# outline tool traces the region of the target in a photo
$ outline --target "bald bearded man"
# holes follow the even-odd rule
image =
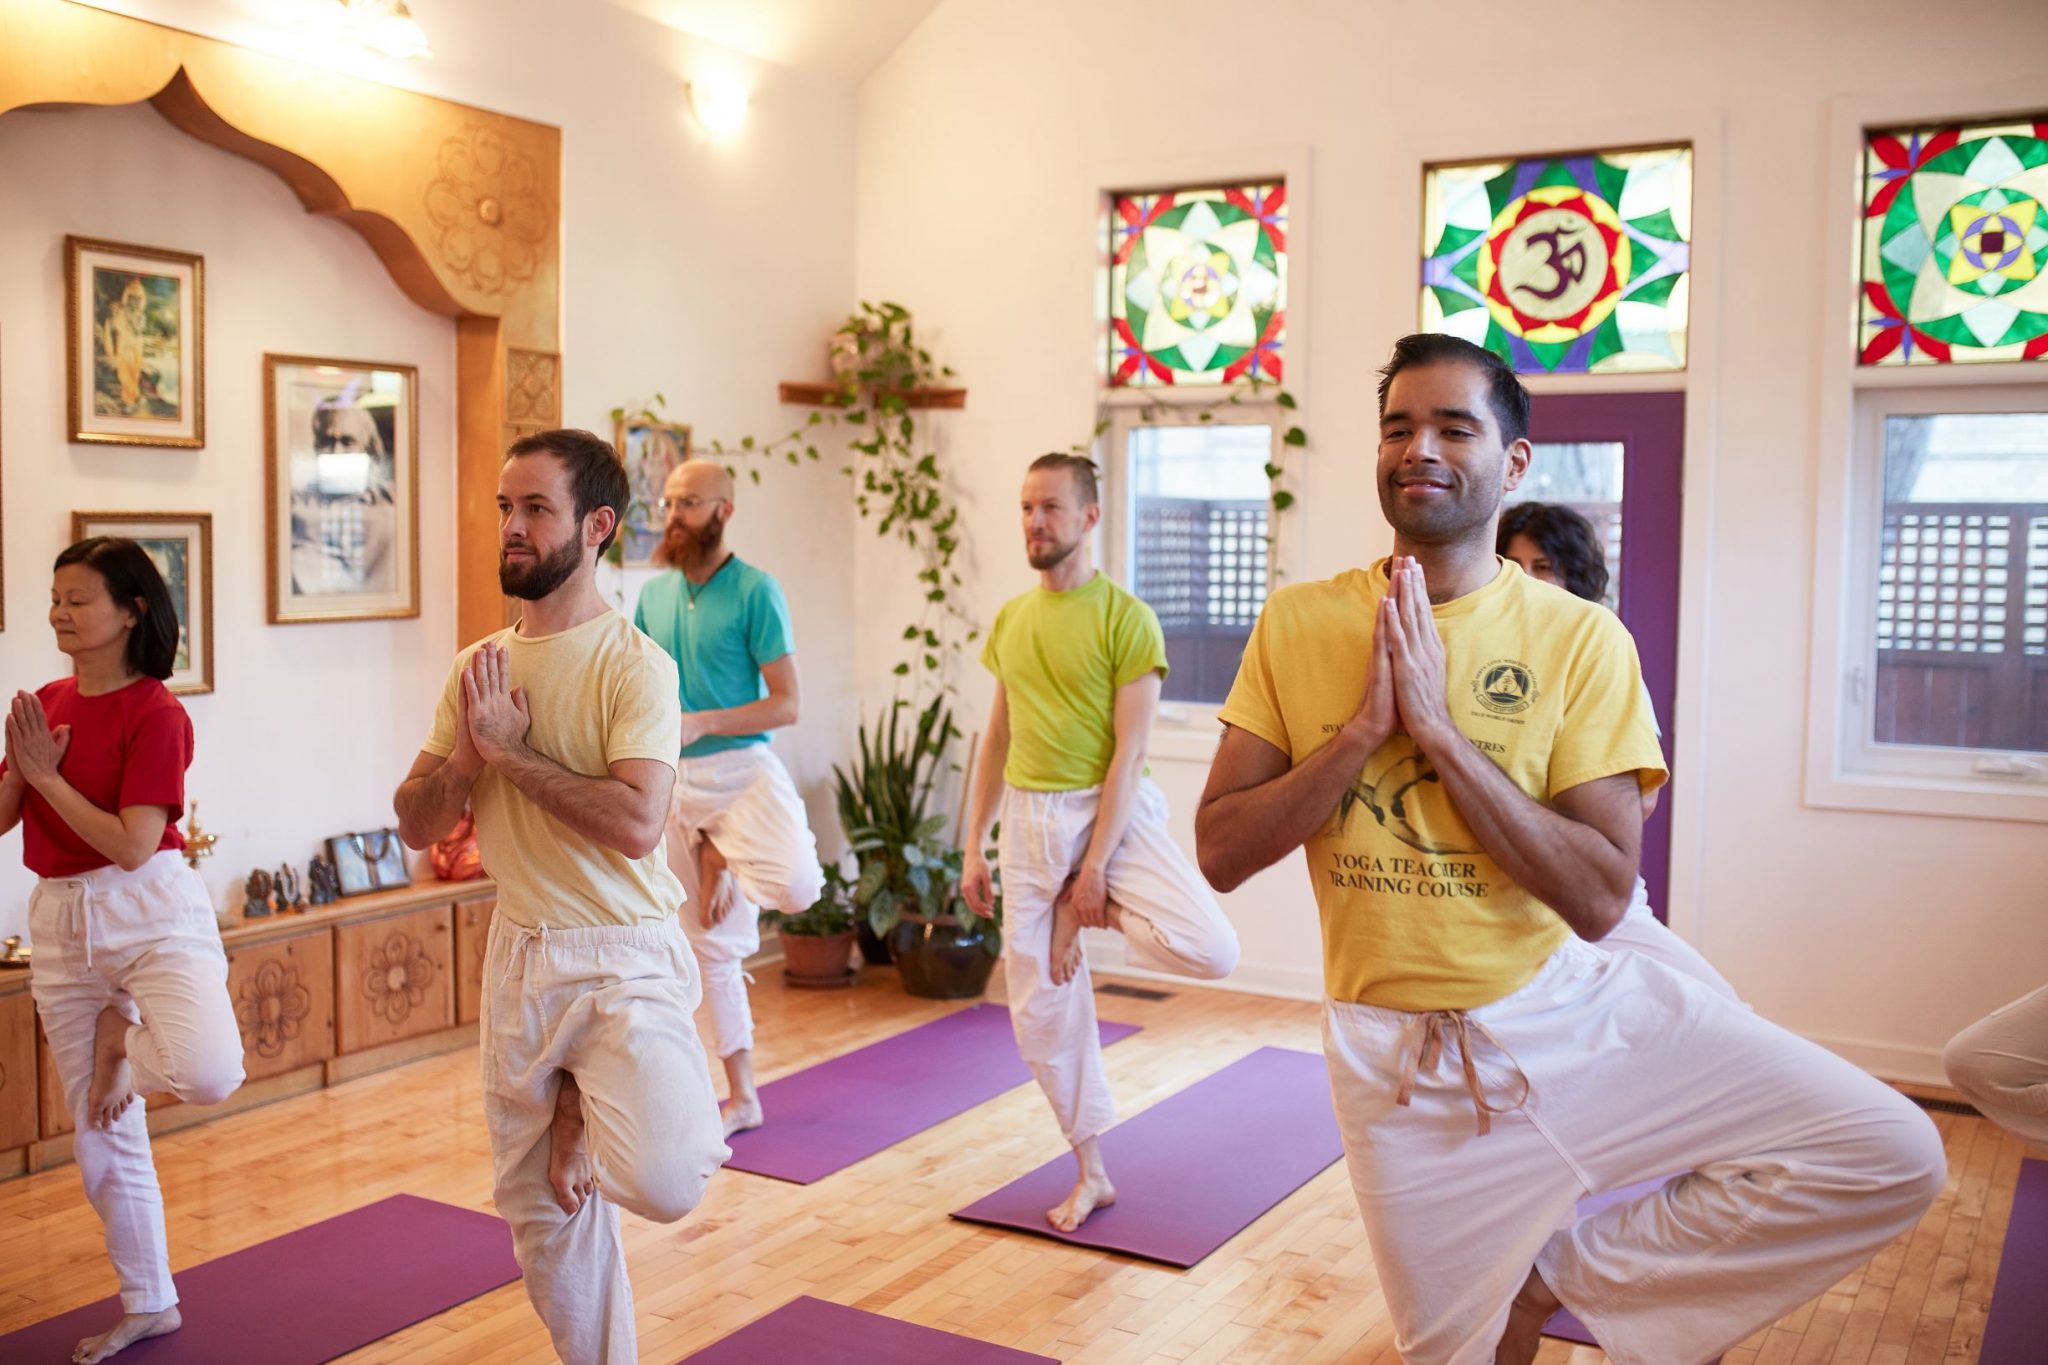
[[[789,612],[776,579],[741,560],[724,545],[723,533],[736,508],[732,478],[720,464],[695,458],[672,469],[664,485],[665,536],[655,558],[670,569],[641,589],[634,621],[676,661],[680,678],[682,743],[666,840],[668,860],[690,897],[682,912],[683,927],[699,959],[717,1048],[730,1084],[723,1125],[726,1136],[762,1125],[763,1115],[752,1069],[753,1023],[742,963],[758,948],[761,907],[794,913],[810,907],[822,893],[823,877],[804,807],[785,768],[769,747],[768,731],[797,722],[800,693]]]

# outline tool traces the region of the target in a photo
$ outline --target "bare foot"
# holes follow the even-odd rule
[[[549,1180],[555,1192],[556,1201],[566,1214],[574,1215],[596,1191],[594,1166],[587,1147],[579,1089],[573,1077],[565,1074],[550,1132]]]
[[[1095,1210],[1113,1205],[1117,1192],[1106,1176],[1084,1175],[1079,1178],[1065,1201],[1047,1212],[1048,1223],[1060,1232],[1073,1232],[1085,1222]]]
[[[1072,875],[1053,904],[1053,920],[1048,960],[1051,978],[1055,985],[1064,985],[1076,975],[1083,958],[1083,950],[1080,940],[1081,923],[1071,901]]]
[[[761,1127],[764,1121],[764,1114],[757,1094],[728,1100],[721,1107],[724,1136],[729,1137],[737,1133]]]
[[[103,1334],[81,1340],[76,1347],[71,1358],[75,1365],[86,1365],[107,1359],[137,1341],[177,1331],[183,1323],[176,1305],[158,1312],[125,1314],[115,1326]]]
[[[1532,1365],[1541,1344],[1541,1329],[1561,1306],[1561,1302],[1533,1267],[1511,1306],[1507,1326],[1494,1357],[1495,1365]]]
[[[699,911],[700,921],[706,929],[716,926],[732,911],[739,898],[736,881],[728,869],[728,862],[710,839],[706,838],[699,843],[697,855],[700,893],[703,902]]]
[[[89,1086],[86,1119],[92,1126],[103,1129],[111,1126],[134,1099],[132,1073],[127,1061],[126,1040],[132,1021],[115,1005],[107,1005],[97,1018],[93,1072]]]

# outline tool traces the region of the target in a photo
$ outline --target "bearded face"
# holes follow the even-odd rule
[[[723,549],[722,538],[727,519],[724,504],[719,504],[708,513],[700,524],[693,526],[681,511],[672,512],[666,523],[663,540],[655,553],[655,561],[665,567],[685,570],[714,562]]]

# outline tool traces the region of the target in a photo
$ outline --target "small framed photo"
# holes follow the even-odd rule
[[[419,615],[418,547],[417,370],[413,366],[266,354],[264,366],[269,622],[276,624],[412,617]]]
[[[67,236],[66,253],[68,439],[74,442],[193,448],[205,445],[203,301],[203,260],[198,254]]]
[[[665,534],[665,520],[659,506],[668,473],[691,456],[692,429],[689,425],[650,422],[644,419],[621,418],[615,425],[615,444],[629,477],[630,498],[619,537],[625,566],[650,566]]]
[[[337,871],[340,895],[349,896],[410,885],[411,877],[404,858],[403,848],[395,828],[336,836],[327,840],[328,851]]]
[[[101,512],[73,512],[71,534],[73,542],[96,536],[124,537],[136,541],[152,559],[165,582],[179,621],[179,643],[173,673],[165,684],[172,693],[181,695],[211,693],[214,689],[213,610],[213,580],[211,554],[211,513]]]

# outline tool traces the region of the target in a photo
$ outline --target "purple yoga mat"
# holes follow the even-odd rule
[[[805,1296],[798,1298],[689,1357],[681,1365],[901,1365],[1059,1365],[1054,1358],[990,1344]]]
[[[1045,1212],[1065,1198],[1074,1180],[1074,1159],[1065,1155],[952,1215],[957,1218],[1021,1230],[1077,1245],[1118,1252],[1187,1268],[1196,1264],[1343,1155],[1324,1060],[1320,1055],[1264,1047],[1100,1135],[1101,1152],[1118,1192],[1117,1204],[1097,1211],[1073,1234],[1055,1232],[1046,1221]]]
[[[884,1040],[761,1086],[765,1125],[729,1138],[733,1154],[726,1167],[802,1184],[812,1183],[1031,1080],[1031,1073],[1018,1055],[1007,1009],[986,1004],[970,1007]],[[1135,1025],[1099,1022],[1104,1047],[1140,1031]]]
[[[2048,1339],[2048,1161],[2023,1159],[1979,1356],[1979,1365],[2039,1365]]]
[[[508,1227],[500,1218],[409,1195],[399,1195],[175,1273],[184,1325],[175,1333],[137,1343],[117,1355],[121,1365],[203,1365],[260,1361],[267,1365],[319,1365],[519,1278]],[[109,1298],[0,1337],[0,1360],[16,1365],[68,1362],[78,1340],[111,1327],[122,1312],[117,1298]]]

